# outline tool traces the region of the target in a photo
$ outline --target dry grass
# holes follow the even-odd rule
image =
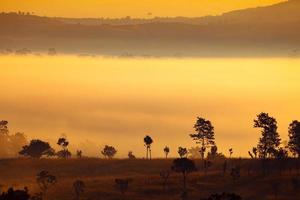
[[[57,177],[58,181],[56,185],[48,191],[47,199],[57,199],[61,200],[73,199],[72,183],[77,179],[83,180],[86,185],[86,190],[81,199],[90,199],[113,200],[121,199],[136,200],[160,199],[169,200],[180,199],[181,187],[181,182],[182,178],[180,174],[171,173],[166,190],[163,190],[163,181],[159,175],[160,171],[170,169],[172,159],[136,160],[107,160],[92,158],[85,159],[71,159],[67,160],[49,159],[10,159],[0,160],[0,183],[3,189],[12,186],[18,188],[28,186],[31,193],[39,192],[35,179],[36,174],[42,170],[46,170]],[[261,170],[261,162],[257,160],[242,160],[232,159],[228,161],[228,169],[239,164],[242,170],[240,179],[233,180],[229,173],[229,169],[226,176],[222,176],[222,165],[223,161],[213,161],[213,165],[206,176],[203,172],[200,159],[195,161],[199,169],[196,173],[189,174],[188,179],[189,199],[194,200],[198,200],[212,193],[230,192],[234,192],[240,195],[246,200],[263,200],[267,199],[288,200],[293,200],[300,199],[300,191],[293,191],[292,178],[298,178],[298,161],[294,160],[289,160],[280,162],[276,161],[270,161],[269,166],[269,175],[263,176]],[[114,178],[133,178],[129,186],[128,192],[123,195],[115,188]],[[284,170],[280,176],[279,170],[282,165]]]

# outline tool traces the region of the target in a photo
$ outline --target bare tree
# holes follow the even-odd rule
[[[57,180],[55,176],[50,174],[48,171],[42,170],[44,171],[39,172],[37,175],[36,180],[38,185],[41,190],[43,196],[45,196],[47,191],[48,191],[49,188],[55,184],[56,184]]]

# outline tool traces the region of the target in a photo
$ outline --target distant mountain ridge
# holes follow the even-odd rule
[[[300,47],[300,0],[289,0],[289,1],[269,6],[233,11],[217,16],[209,16],[197,18],[186,18],[182,17],[174,18],[156,18],[147,20],[126,18],[124,19],[78,19],[56,18],[41,17],[32,15],[21,15],[14,13],[4,13],[0,14],[0,48],[17,48],[26,47],[37,51],[41,51],[51,47],[56,48],[58,52],[69,53],[82,53],[117,55],[127,54],[140,55],[170,56],[174,55],[193,56],[285,56],[297,52]]]

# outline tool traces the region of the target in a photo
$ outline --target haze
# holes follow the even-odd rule
[[[76,17],[80,18],[91,17],[107,17],[116,18],[128,16],[143,18],[150,18],[156,16],[164,16],[172,17],[176,16],[197,17],[207,15],[214,15],[219,14],[233,10],[269,5],[285,1],[283,0],[199,0],[190,0],[186,1],[182,0],[174,0],[170,1],[166,0],[103,0],[96,0],[63,0],[65,1],[57,0],[26,0],[25,4],[23,0],[1,0],[0,11],[10,12],[11,11],[20,11],[33,12],[38,15],[54,16],[61,17]]]
[[[163,147],[168,144],[171,149],[171,156],[176,156],[176,151],[179,146],[191,147],[196,145],[188,135],[193,132],[193,125],[197,116],[201,116],[211,120],[215,128],[216,142],[220,151],[226,153],[229,147],[234,147],[236,156],[246,156],[249,149],[256,145],[261,132],[253,127],[253,120],[260,111],[268,112],[278,120],[279,130],[283,140],[287,140],[287,126],[293,119],[297,119],[300,109],[298,105],[300,98],[299,59],[276,58],[270,59],[243,59],[239,58],[231,59],[216,58],[212,59],[149,59],[93,58],[82,58],[74,56],[56,56],[52,57],[42,56],[1,56],[0,62],[1,70],[1,94],[0,102],[1,118],[9,121],[10,132],[25,132],[29,139],[40,138],[51,142],[54,147],[58,137],[63,134],[67,136],[71,144],[71,150],[82,149],[86,155],[100,156],[100,148],[107,144],[114,145],[118,150],[118,157],[125,157],[130,149],[139,157],[144,157],[143,137],[148,133],[154,138],[153,151],[153,157],[163,157]]]

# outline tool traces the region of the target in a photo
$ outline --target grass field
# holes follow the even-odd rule
[[[163,188],[163,180],[160,176],[160,171],[165,170],[170,170],[173,159],[160,159],[148,160],[138,159],[134,160],[124,159],[116,159],[108,160],[93,158],[83,158],[81,159],[71,159],[65,160],[61,159],[6,159],[0,160],[0,179],[1,189],[5,191],[8,187],[21,188],[27,186],[31,194],[39,192],[39,189],[35,179],[38,172],[42,170],[46,170],[57,177],[57,183],[52,187],[48,191],[45,199],[53,199],[61,200],[74,199],[74,193],[72,189],[73,182],[77,179],[84,181],[86,188],[84,193],[80,199],[116,200],[119,199],[138,200],[159,199],[172,200],[181,199],[182,175],[171,172],[166,189]],[[262,175],[261,165],[261,161],[257,160],[251,160],[227,159],[227,171],[224,177],[223,174],[222,165],[225,160],[214,161],[207,173],[204,173],[201,160],[195,160],[198,171],[188,175],[188,199],[195,200],[199,200],[213,193],[233,192],[241,196],[246,200],[262,200],[269,199],[300,200],[300,189],[299,162],[296,160],[274,161],[269,161],[268,166],[268,175]],[[123,195],[115,186],[115,178],[131,178],[127,192]],[[230,174],[230,169],[238,164],[241,168],[241,178],[233,179]],[[298,180],[298,185],[293,184],[293,180]]]

